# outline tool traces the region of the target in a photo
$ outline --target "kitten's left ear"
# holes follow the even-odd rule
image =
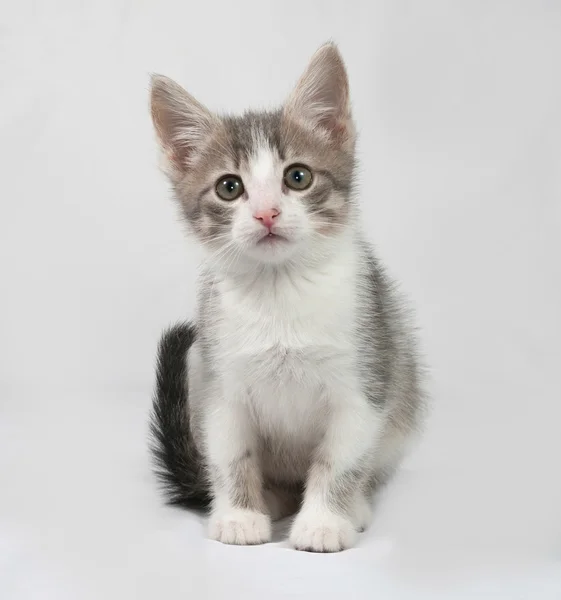
[[[354,141],[354,128],[351,115],[348,78],[342,57],[334,43],[326,43],[313,56],[306,70],[297,83],[285,106],[284,110],[287,117],[296,120],[313,129],[323,131],[332,139],[342,142]]]

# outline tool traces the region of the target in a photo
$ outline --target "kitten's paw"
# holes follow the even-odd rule
[[[241,509],[231,509],[231,510],[214,514],[210,517],[209,528],[209,537],[214,540],[227,544],[242,545],[248,545],[261,544],[270,541],[271,537],[271,522],[269,516],[258,512]]]
[[[356,497],[352,504],[349,512],[349,516],[355,528],[359,533],[365,531],[371,524],[373,513],[372,499],[368,498],[361,492]]]
[[[290,543],[298,550],[317,552],[337,552],[352,547],[356,538],[356,531],[352,522],[345,517],[328,512],[315,514],[302,513],[295,519],[290,536]]]

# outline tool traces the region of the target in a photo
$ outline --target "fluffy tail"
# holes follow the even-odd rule
[[[210,499],[204,463],[190,432],[187,377],[187,352],[197,336],[193,324],[181,323],[164,332],[159,344],[158,353],[156,389],[154,394],[150,426],[152,437],[151,449],[155,460],[157,476],[161,482],[168,503],[189,508],[203,508],[208,506]]]

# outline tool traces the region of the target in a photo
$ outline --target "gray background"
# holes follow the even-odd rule
[[[0,16],[0,598],[181,598],[264,597],[341,598],[561,598],[560,368],[561,244],[561,8],[560,2],[263,1],[162,2],[146,1],[11,3],[3,1]],[[361,194],[365,226],[379,253],[416,307],[431,374],[434,408],[424,439],[379,504],[373,526],[355,549],[335,557],[293,553],[279,535],[277,544],[256,548],[229,548],[205,540],[203,518],[162,507],[149,468],[145,442],[156,340],[163,326],[192,314],[197,250],[185,237],[158,163],[147,103],[148,73],[155,70],[175,78],[212,109],[233,111],[281,103],[317,46],[329,38],[336,39],[347,61],[360,136]]]

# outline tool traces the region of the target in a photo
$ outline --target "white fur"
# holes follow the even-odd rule
[[[290,535],[290,543],[297,549],[318,552],[336,552],[351,547],[354,543],[357,533],[353,525],[347,518],[333,513],[320,506],[313,509],[304,508],[295,519]]]
[[[262,142],[257,144],[257,150],[251,162],[249,171],[251,174],[253,179],[260,182],[266,182],[271,179],[271,177],[275,175],[275,158],[268,145],[266,145]]]
[[[209,526],[209,534],[210,538],[227,544],[244,545],[260,544],[269,541],[271,536],[271,523],[270,519],[267,515],[253,511],[238,509],[230,509],[223,512],[212,514]]]
[[[300,265],[298,272],[263,270],[257,283],[252,273],[234,283],[226,277],[216,283],[221,299],[219,333],[220,345],[214,363],[220,365],[222,388],[210,390],[207,398],[212,407],[207,413],[205,438],[211,463],[226,471],[231,460],[248,449],[257,450],[257,436],[262,435],[281,440],[296,452],[311,452],[316,445],[332,466],[330,478],[306,496],[303,510],[295,522],[291,540],[294,546],[317,551],[334,551],[349,547],[354,539],[355,527],[365,527],[365,506],[360,506],[361,515],[336,515],[326,505],[327,489],[341,473],[350,468],[371,448],[382,425],[382,417],[360,393],[356,373],[354,332],[357,253],[350,235],[334,243],[330,258],[321,265],[308,269]],[[216,534],[216,523],[231,522],[232,507],[225,501],[228,489],[216,490],[220,497],[215,504],[210,536],[223,541],[232,539],[232,532]],[[306,472],[292,472],[294,478],[306,478]],[[237,522],[234,528],[245,528]]]
[[[217,283],[222,299],[222,309],[227,318],[222,318],[220,326],[220,351],[217,361],[228,381],[229,395],[240,389],[241,401],[248,405],[255,419],[264,430],[279,431],[292,439],[307,440],[313,431],[319,402],[336,403],[341,395],[348,404],[356,392],[353,370],[353,264],[352,249],[343,247],[330,263],[319,270],[303,270],[299,273],[282,275],[263,273],[258,282],[252,285],[251,276],[244,284],[232,286],[228,280]],[[251,387],[251,396],[244,395],[243,390]]]
[[[356,531],[361,532],[365,530],[369,527],[372,520],[373,512],[373,507],[371,498],[365,495],[362,490],[357,490],[355,497],[351,506],[350,517]]]

